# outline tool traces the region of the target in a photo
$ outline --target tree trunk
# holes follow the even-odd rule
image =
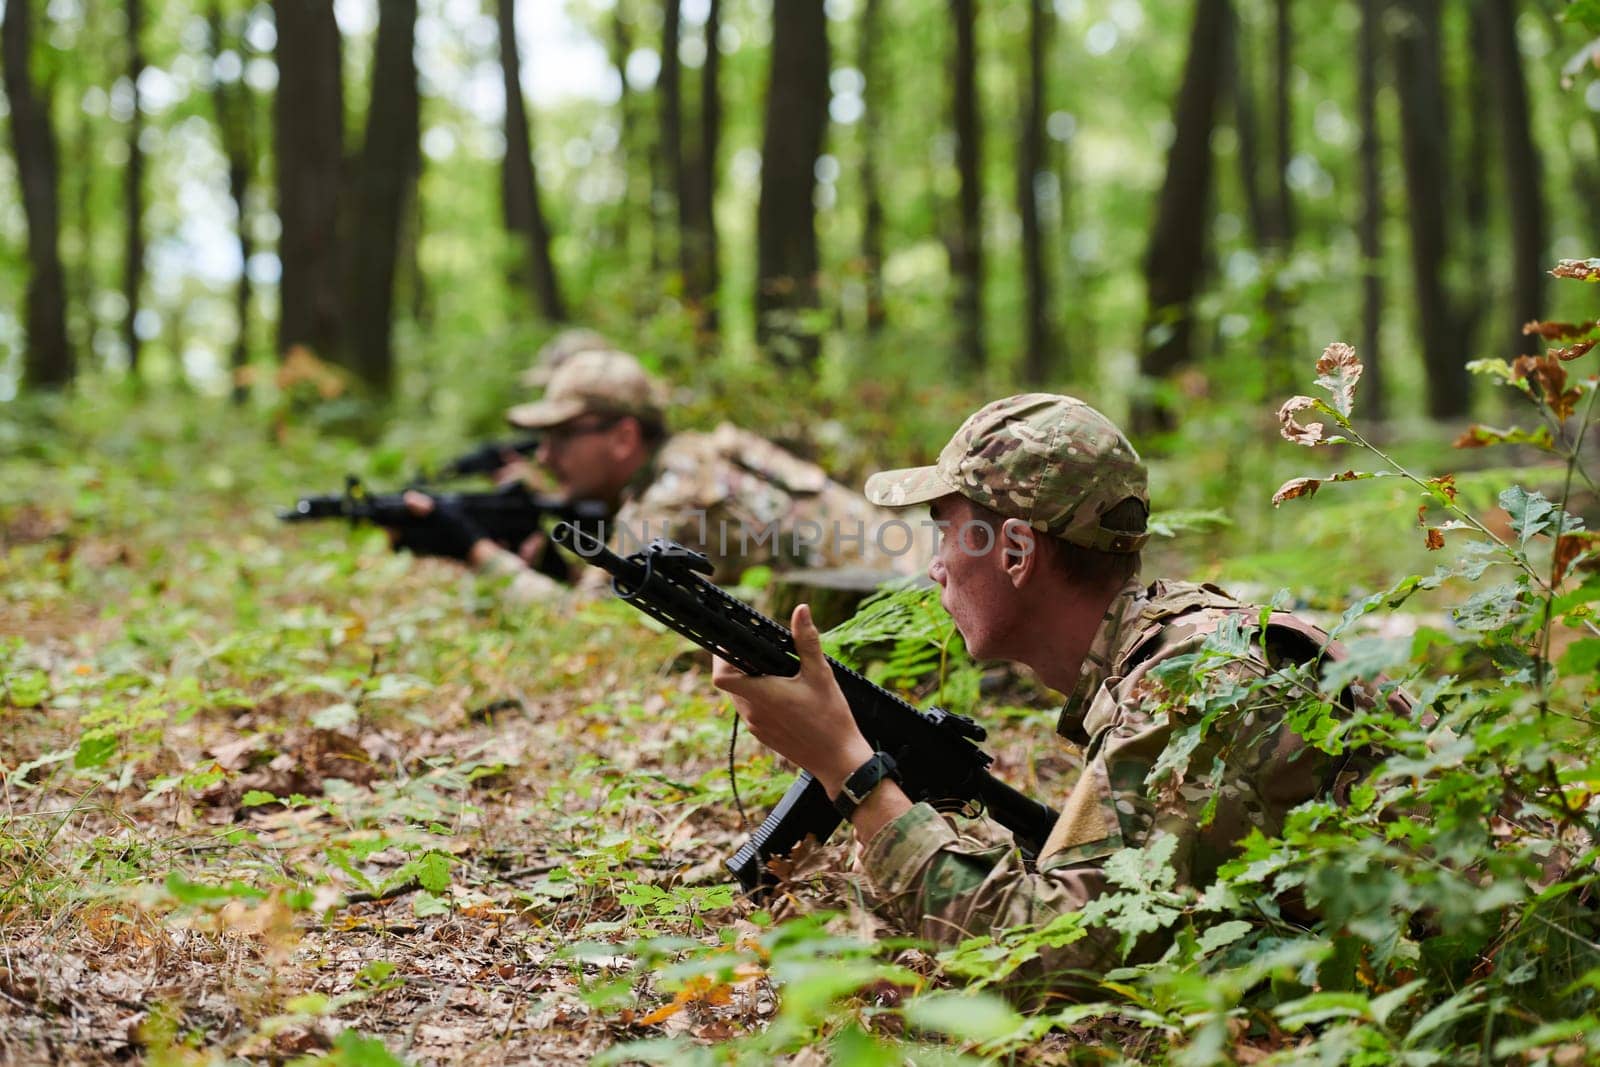
[[[351,365],[358,378],[381,395],[391,394],[395,378],[395,362],[391,344],[396,274],[409,185],[415,170],[419,133],[419,100],[414,52],[417,0],[386,0],[381,6],[374,51],[371,92],[356,197],[358,213],[353,221],[348,312]]]
[[[341,74],[341,41],[331,5],[326,0],[273,0],[276,25],[278,80],[274,103],[281,272],[278,347],[280,356],[299,344],[327,361],[343,362],[339,231],[343,152],[343,98]]]
[[[705,27],[706,55],[702,69],[700,125],[700,185],[704,195],[698,205],[700,217],[696,237],[702,246],[698,251],[701,273],[699,288],[707,302],[701,323],[705,332],[716,333],[719,321],[717,298],[720,289],[719,242],[715,218],[719,168],[718,163],[721,139],[722,105],[720,86],[720,60],[721,0],[710,0]]]
[[[1366,370],[1365,405],[1367,413],[1376,419],[1382,419],[1386,409],[1384,390],[1385,367],[1380,346],[1380,332],[1383,300],[1382,277],[1382,229],[1384,214],[1381,183],[1381,144],[1377,122],[1377,106],[1380,23],[1383,12],[1383,0],[1361,0],[1358,72],[1359,120],[1361,126],[1360,161],[1362,203],[1358,234],[1361,256],[1363,315],[1360,353]]]
[[[1471,396],[1464,352],[1457,344],[1463,334],[1459,312],[1452,304],[1442,276],[1449,254],[1446,193],[1452,182],[1443,80],[1439,0],[1404,0],[1403,7],[1411,19],[1395,39],[1397,87],[1400,101],[1402,154],[1407,192],[1413,280],[1420,322],[1418,331],[1428,384],[1425,390],[1427,413],[1437,419],[1466,415]]]
[[[1274,184],[1275,204],[1274,237],[1282,255],[1286,255],[1293,244],[1295,228],[1294,210],[1288,175],[1293,152],[1292,139],[1292,54],[1293,30],[1289,0],[1276,0],[1275,13],[1274,68],[1274,140],[1275,162]]]
[[[758,262],[756,303],[759,342],[779,363],[810,366],[820,354],[820,339],[813,325],[803,320],[805,312],[819,306],[817,275],[819,264],[814,205],[815,164],[821,150],[826,125],[830,60],[825,13],[818,0],[774,0],[770,79],[766,102],[757,226]]]
[[[1042,385],[1055,369],[1055,349],[1050,311],[1051,305],[1040,231],[1037,190],[1039,179],[1046,173],[1043,152],[1045,97],[1044,71],[1050,25],[1055,13],[1046,14],[1043,0],[1029,0],[1028,66],[1026,72],[1026,101],[1021,122],[1017,168],[1017,187],[1027,313],[1027,337],[1023,373],[1026,383]]]
[[[690,160],[684,161],[680,150],[681,176],[679,194],[680,267],[686,298],[695,314],[697,332],[703,336],[714,331],[716,319],[714,304],[717,282],[715,224],[713,214],[716,185],[716,157],[721,119],[718,80],[719,64],[716,37],[720,24],[720,7],[717,0],[710,0],[705,27],[706,56],[701,71],[699,122]]]
[[[659,127],[658,155],[660,168],[654,208],[660,217],[677,221],[677,247],[680,270],[684,253],[683,212],[684,177],[680,47],[681,35],[681,0],[663,0],[663,29],[659,71],[656,86]]]
[[[950,0],[954,29],[954,50],[951,60],[953,124],[956,138],[956,159],[959,176],[958,217],[956,230],[949,244],[950,267],[955,287],[954,306],[957,319],[958,365],[970,371],[981,371],[987,364],[983,322],[982,186],[976,72],[975,0]]]
[[[1510,214],[1513,318],[1506,356],[1539,349],[1536,342],[1522,336],[1522,325],[1542,317],[1548,234],[1542,184],[1542,158],[1532,138],[1529,103],[1516,30],[1517,0],[1482,0],[1486,44],[1501,138],[1500,155],[1505,165],[1506,192]]]
[[[637,196],[633,162],[640,155],[634,150],[639,128],[635,117],[636,103],[627,76],[627,60],[632,51],[632,38],[623,0],[617,0],[611,16],[610,57],[619,81],[619,95],[617,109],[619,133],[613,161],[622,179],[620,203],[611,227],[611,242],[613,246],[625,250],[627,262],[631,268],[636,244],[635,235],[640,229],[635,214],[637,203],[648,198],[648,192],[643,197]],[[650,235],[650,228],[645,226],[645,234]]]
[[[565,321],[566,311],[550,253],[550,234],[541,205],[537,174],[533,161],[528,119],[520,79],[520,57],[515,34],[515,0],[498,0],[499,31],[505,101],[505,151],[502,162],[502,202],[506,229],[524,245],[523,257],[512,278],[530,284],[535,308],[546,319],[553,322]]]
[[[882,0],[865,0],[860,30],[858,63],[863,80],[863,114],[861,118],[863,222],[861,254],[866,296],[866,327],[870,334],[878,334],[887,322],[882,275],[884,214],[878,166],[878,148],[882,103],[886,95],[885,87],[879,84],[878,68],[882,15]]]
[[[25,385],[50,388],[67,385],[75,374],[75,360],[66,336],[64,275],[59,252],[59,172],[58,151],[50,119],[49,91],[37,92],[30,72],[32,0],[8,0],[0,26],[0,63],[10,115],[11,132],[27,228],[27,247],[31,269],[26,298],[26,345],[23,370]]]
[[[1253,63],[1248,38],[1236,12],[1229,10],[1224,65],[1232,71],[1230,87],[1233,100],[1238,149],[1239,178],[1252,240],[1258,252],[1263,254],[1271,239],[1274,228],[1262,186],[1259,120],[1256,102],[1256,87],[1252,79]]]
[[[1192,303],[1203,273],[1212,175],[1210,140],[1224,74],[1222,61],[1231,11],[1228,0],[1198,0],[1182,82],[1175,104],[1175,133],[1156,213],[1156,220],[1144,262],[1148,307],[1141,358],[1141,373],[1154,378],[1162,378],[1193,362]],[[1146,401],[1135,412],[1135,424],[1145,429],[1172,425],[1174,412]]]
[[[212,99],[220,141],[227,163],[230,196],[235,206],[237,219],[236,233],[241,269],[235,293],[237,331],[230,358],[233,384],[232,399],[237,406],[248,400],[249,386],[244,372],[249,356],[250,306],[253,295],[248,263],[254,252],[248,212],[249,187],[254,170],[253,115],[251,91],[241,79],[228,84],[217,78],[212,84]],[[220,0],[212,0],[208,10],[213,62],[224,50],[227,38]],[[233,41],[242,58],[246,50],[243,34]]]
[[[128,130],[128,157],[124,180],[125,247],[124,270],[125,312],[123,330],[130,375],[138,375],[141,344],[136,328],[144,272],[143,197],[145,159],[141,144],[143,124],[138,84],[145,66],[141,43],[143,16],[143,0],[126,0],[126,38],[129,51],[128,71],[134,102]]]

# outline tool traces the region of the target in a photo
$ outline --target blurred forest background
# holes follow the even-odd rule
[[[419,412],[482,424],[515,392],[514,373],[558,322],[594,326],[680,381],[723,380],[709,365],[778,369],[771,379],[809,384],[963,382],[991,392],[1031,383],[1081,392],[1150,432],[1219,394],[1227,401],[1273,399],[1290,385],[1289,367],[1335,336],[1356,344],[1366,365],[1369,414],[1457,418],[1473,409],[1467,360],[1533,351],[1520,326],[1553,317],[1542,268],[1600,247],[1600,8],[1593,0],[1196,0],[948,0],[616,0],[338,0],[31,0],[4,0],[0,223],[0,400],[85,381],[129,383],[147,393],[191,390],[249,403],[297,348],[348,373],[336,416]]]

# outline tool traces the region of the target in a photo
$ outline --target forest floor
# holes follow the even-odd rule
[[[201,458],[162,488],[106,464],[13,469],[0,526],[0,1063],[284,1061],[322,1053],[353,1063],[586,1062],[609,1048],[651,1038],[636,1054],[680,1060],[712,1042],[737,1058],[820,1057],[808,1047],[841,1037],[817,1012],[843,998],[866,1032],[894,1036],[898,1023],[882,1009],[940,981],[919,951],[883,952],[840,842],[823,849],[765,909],[735,893],[720,866],[745,832],[727,776],[730,709],[709,684],[708,660],[616,601],[510,611],[453,565],[391,554],[377,532],[276,524],[257,476],[222,457]],[[1064,770],[1048,695],[1012,679],[1012,708],[990,725],[1000,775],[1030,791]],[[741,734],[735,755],[743,805],[757,819],[791,778]],[[779,985],[803,991],[809,981],[825,988],[780,1011]],[[1025,1059],[1045,1063],[1063,1047],[1047,1040]],[[928,1046],[935,1059],[959,1059],[960,1043]],[[821,911],[826,922],[783,921]]]

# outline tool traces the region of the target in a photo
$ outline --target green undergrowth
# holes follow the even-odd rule
[[[1362,444],[1354,359],[1331,347],[1318,368],[1325,398],[1291,401],[1278,443],[1232,448],[1226,486],[1198,477],[1219,444],[1198,436],[1156,464],[1155,485],[1172,489],[1152,570],[1241,582],[1263,602],[1308,608],[1350,647],[1347,659],[1285,668],[1286,715],[1320,748],[1373,753],[1376,767],[1343,804],[1304,804],[1279,839],[1252,837],[1212,887],[1177,887],[1163,841],[1113,858],[1113,892],[1082,912],[942,950],[899,937],[872,918],[840,842],[801,860],[786,891],[757,905],[732,891],[720,866],[791,776],[741,735],[728,779],[729,710],[710,686],[706,661],[617,602],[517,610],[449,565],[394,555],[377,532],[277,523],[271,510],[356,472],[387,489],[450,446],[399,438],[361,446],[265,409],[231,413],[197,397],[156,405],[87,392],[69,407],[17,409],[0,430],[0,717],[0,1058],[161,1062],[564,1062],[762,1063],[817,1047],[838,1063],[1090,1062],[1577,1063],[1599,1056],[1600,934],[1593,902],[1600,771],[1594,756],[1599,581],[1582,439],[1597,394],[1573,348],[1594,330],[1551,339],[1568,356],[1479,367],[1512,388],[1549,432],[1469,474],[1442,475],[1437,450]],[[883,684],[984,720],[1002,776],[1053,797],[1072,773],[1072,756],[1054,737],[1050,693],[969,661],[932,592],[910,589],[880,597],[828,639]],[[1206,782],[1221,771],[1184,760],[1251,692],[1224,670],[1256,637],[1241,626],[1165,673],[1182,744],[1153,773],[1159,786]],[[1018,984],[1042,951],[1103,927],[1127,944],[1164,930],[1172,946],[1161,959],[1085,978],[1087,994],[1070,1004]],[[1339,709],[1347,684],[1380,675],[1412,702]],[[1298,895],[1316,918],[1282,906]]]

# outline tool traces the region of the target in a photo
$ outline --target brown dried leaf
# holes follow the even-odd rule
[[[1456,439],[1452,443],[1453,448],[1482,448],[1498,443],[1498,438],[1490,431],[1478,424],[1472,424]]]
[[[1599,341],[1591,339],[1578,342],[1569,346],[1550,350],[1549,355],[1563,362],[1570,361],[1581,357],[1594,348]]]
[[[1560,260],[1555,268],[1548,272],[1554,277],[1600,283],[1600,257],[1583,260]]]
[[[1301,497],[1309,497],[1315,494],[1322,484],[1319,479],[1307,478],[1295,478],[1286,482],[1277,490],[1272,499],[1272,503],[1276,507],[1281,505],[1285,501]]]
[[[1323,424],[1319,422],[1302,425],[1295,420],[1295,414],[1304,410],[1314,409],[1317,403],[1316,399],[1308,396],[1297,395],[1286,401],[1280,408],[1278,414],[1281,435],[1288,441],[1310,447],[1317,445],[1323,438]]]
[[[1556,417],[1563,420],[1571,416],[1581,395],[1577,390],[1566,390],[1567,374],[1560,361],[1552,355],[1518,357],[1513,364],[1513,380],[1527,380],[1531,386],[1537,390],[1541,399]]]
[[[1428,527],[1426,533],[1425,542],[1426,548],[1430,551],[1435,551],[1443,548],[1445,544],[1445,540],[1443,535],[1437,527]]]
[[[1596,323],[1584,323],[1578,324],[1562,322],[1546,322],[1535,320],[1525,324],[1522,329],[1523,334],[1529,336],[1538,336],[1546,340],[1563,340],[1582,336],[1595,327]]]
[[[1448,474],[1434,478],[1429,479],[1428,484],[1443,493],[1452,504],[1456,500],[1458,493],[1454,474]]]
[[[1560,535],[1557,539],[1554,556],[1555,579],[1558,583],[1563,579],[1574,560],[1596,545],[1600,543],[1600,531],[1581,531],[1579,532]]]
[[[1363,368],[1353,347],[1343,342],[1335,342],[1328,345],[1315,365],[1318,375],[1317,384],[1332,395],[1334,408],[1342,415],[1349,416],[1353,407],[1354,393],[1362,373]]]

